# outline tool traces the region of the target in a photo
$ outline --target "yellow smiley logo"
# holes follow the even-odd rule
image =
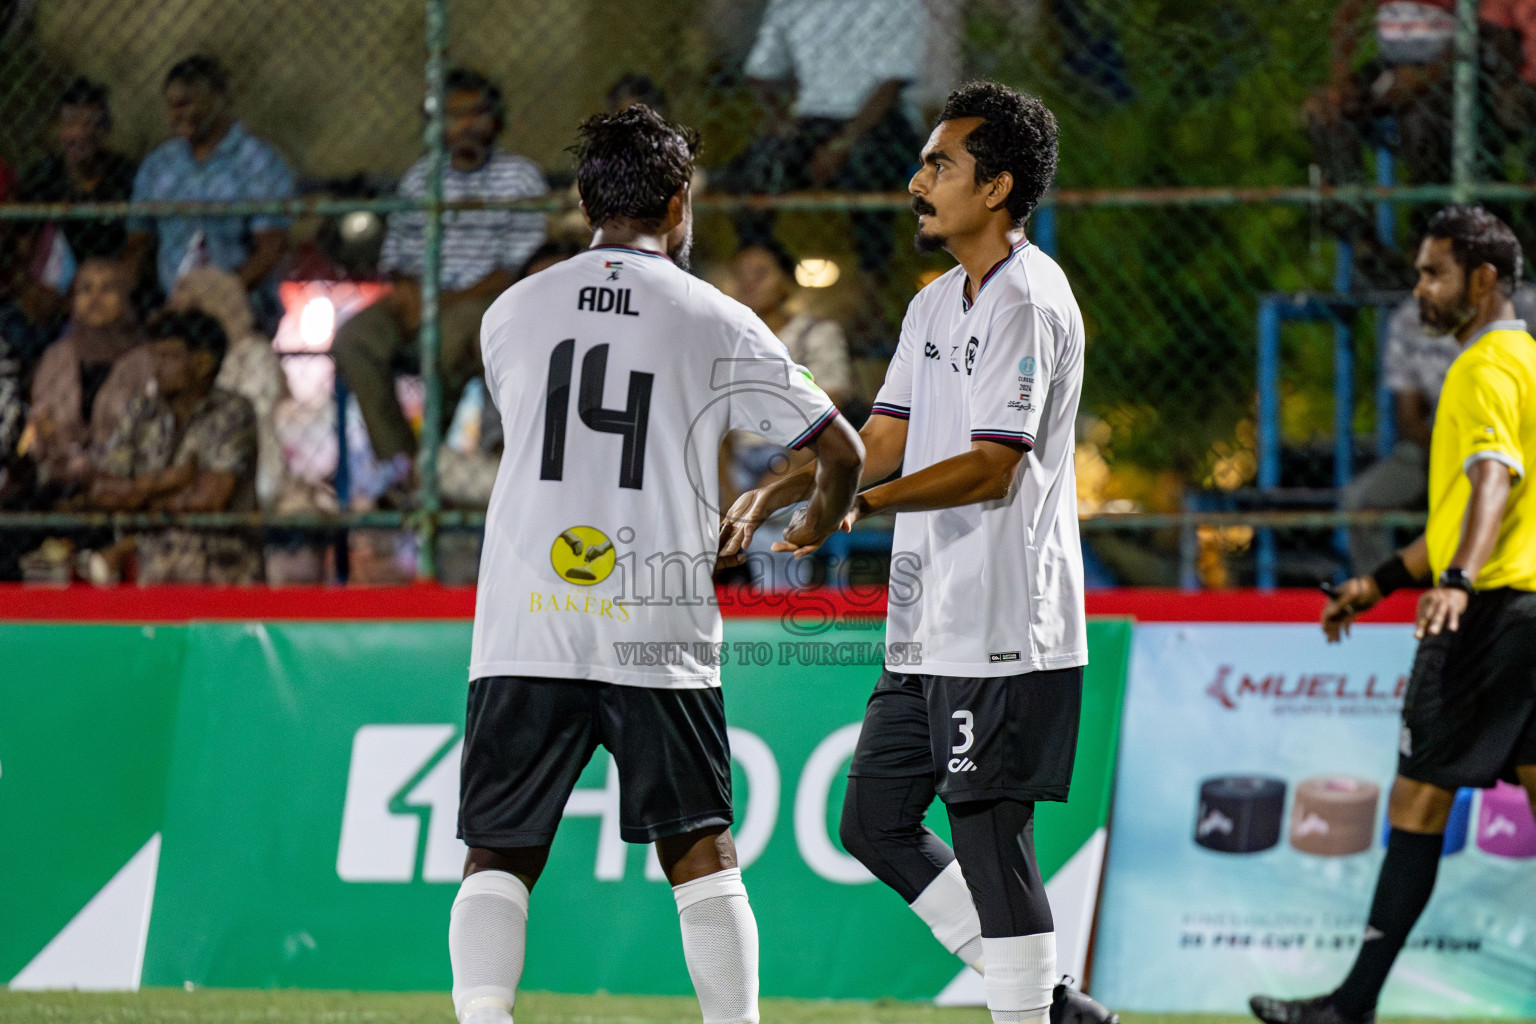
[[[610,575],[615,565],[616,557],[613,544],[605,534],[591,526],[574,526],[562,532],[556,539],[551,550],[551,563],[557,574],[565,581],[576,585],[589,586],[600,582]]]

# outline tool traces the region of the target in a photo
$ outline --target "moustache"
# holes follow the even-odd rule
[[[931,204],[920,198],[914,198],[911,203],[911,207],[914,213],[921,215],[934,215],[938,212]]]

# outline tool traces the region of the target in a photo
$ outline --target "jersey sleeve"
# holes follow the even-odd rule
[[[914,362],[915,358],[916,333],[910,312],[904,319],[896,350],[887,368],[886,375],[873,403],[871,413],[889,416],[906,421],[910,416]]]
[[[730,393],[730,428],[752,432],[778,444],[797,450],[812,442],[838,415],[837,409],[806,368],[794,362],[782,342],[754,317],[742,329],[734,358],[717,359],[711,374],[711,388]]]
[[[991,326],[986,343],[976,352],[965,353],[971,393],[970,439],[1021,445],[1027,450],[1033,448],[1056,363],[1058,325],[1036,305],[1023,302],[1001,312]]]
[[[1437,415],[1437,429],[1442,418],[1454,434],[1455,452],[1465,471],[1476,462],[1491,459],[1504,464],[1518,477],[1525,476],[1525,454],[1521,440],[1522,387],[1516,376],[1492,361],[1484,359],[1470,363],[1446,383]]]

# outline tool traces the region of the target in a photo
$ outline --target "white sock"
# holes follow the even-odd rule
[[[977,971],[984,973],[984,961],[979,920],[970,891],[964,879],[959,862],[955,860],[936,876],[909,906],[928,926],[941,945]]]
[[[702,1012],[704,1024],[757,1024],[758,1020],[758,965],[759,953],[757,927],[738,868],[730,868],[672,887],[678,908],[685,957]]]
[[[1044,1024],[1049,1014],[1056,978],[1056,956],[1054,931],[1030,935],[982,939],[987,969],[985,973],[987,1003],[994,1024]]]
[[[449,931],[449,949],[453,980],[452,997],[458,1021],[467,1023],[474,1014],[473,1024],[493,1024],[497,1021],[510,1022],[516,991],[524,966],[529,894],[521,880],[506,872],[480,871],[465,878],[452,906]]]

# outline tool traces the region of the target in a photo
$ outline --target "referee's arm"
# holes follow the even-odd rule
[[[1511,488],[1510,471],[1503,463],[1491,458],[1474,461],[1466,470],[1472,488],[1463,518],[1460,539],[1448,567],[1463,570],[1474,581],[1493,552]],[[1347,636],[1355,617],[1380,602],[1387,588],[1383,588],[1376,578],[1383,570],[1369,575],[1352,579],[1337,587],[1322,614],[1322,626],[1330,642],[1337,642],[1342,634]],[[1436,586],[1421,597],[1416,618],[1416,636],[1435,635],[1447,629],[1455,632],[1469,596],[1458,588]],[[1432,574],[1426,538],[1423,534],[1396,554],[1407,580],[1425,581]]]
[[[1504,463],[1484,457],[1465,469],[1471,484],[1471,492],[1462,523],[1458,544],[1447,568],[1463,570],[1469,579],[1476,580],[1495,546],[1511,488],[1511,471]],[[1416,636],[1437,635],[1444,630],[1457,631],[1460,616],[1466,609],[1470,595],[1456,587],[1435,586],[1420,598],[1416,619]],[[1411,547],[1422,551],[1422,577],[1429,574],[1427,546],[1422,535]]]

